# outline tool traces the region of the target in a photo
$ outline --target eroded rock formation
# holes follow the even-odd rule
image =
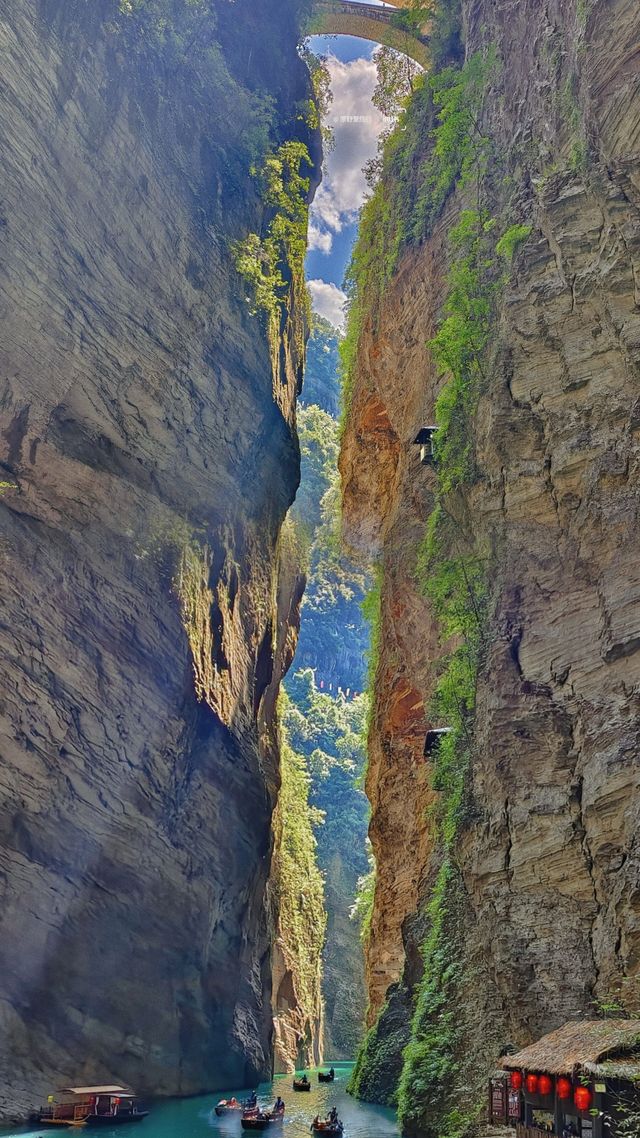
[[[506,1043],[520,1044],[609,1000],[637,1009],[640,954],[638,825],[640,649],[638,433],[640,214],[640,14],[633,0],[570,4],[518,0],[498,6],[477,0],[463,5],[467,55],[492,42],[503,65],[483,110],[501,170],[517,188],[509,220],[532,224],[531,236],[516,258],[497,314],[487,378],[472,424],[478,477],[453,502],[460,529],[487,551],[491,567],[488,651],[479,678],[469,793],[471,806],[456,849],[465,890],[464,949],[467,983],[460,1003],[467,1062],[483,1073]],[[418,946],[428,927],[426,908],[437,866],[430,841],[430,773],[422,752],[435,676],[443,653],[430,609],[415,580],[416,548],[434,503],[435,473],[420,465],[414,439],[419,428],[434,421],[435,400],[442,383],[427,345],[441,313],[448,265],[447,234],[468,198],[453,194],[425,242],[405,253],[373,319],[363,322],[353,406],[341,460],[348,522],[354,541],[381,551],[384,566],[383,621],[368,788],[373,808],[372,834],[379,874],[368,966],[373,1013],[379,1012],[390,983],[399,983],[389,1007],[413,993],[422,969]],[[380,1039],[408,1037],[382,1017]],[[501,185],[489,205],[498,212],[507,190]]]
[[[291,595],[277,585],[276,550],[279,528],[296,489],[299,463],[293,408],[300,375],[300,311],[283,321],[275,374],[262,318],[251,315],[246,286],[233,267],[231,244],[266,221],[258,183],[248,173],[253,154],[305,130],[294,107],[308,96],[306,73],[296,54],[296,5],[246,0],[199,14],[192,9],[165,34],[153,3],[126,18],[114,1],[21,0],[1,12],[0,362],[0,755],[0,1113],[20,1113],[61,1082],[124,1079],[143,1092],[171,1094],[255,1081],[271,1065],[270,933],[265,894],[272,842],[270,822],[279,780],[273,709],[285,656],[290,656]]]

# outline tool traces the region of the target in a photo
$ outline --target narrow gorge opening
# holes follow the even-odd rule
[[[640,440],[637,391],[640,374],[640,8],[636,0],[15,0],[0,6],[0,939],[0,1118],[10,1138],[50,1126],[143,1124],[149,1138],[226,1136],[252,1129],[351,1138],[636,1138],[640,1132],[640,727]]]
[[[342,528],[341,488],[338,461],[345,402],[342,386],[347,282],[361,208],[373,189],[384,141],[422,69],[413,59],[363,37],[372,28],[391,29],[394,45],[420,42],[393,25],[359,20],[357,0],[337,15],[327,8],[318,21],[326,31],[352,25],[354,34],[314,35],[305,41],[302,53],[313,75],[325,146],[323,179],[311,207],[306,269],[312,301],[312,321],[303,386],[296,413],[301,449],[301,484],[288,518],[307,574],[296,653],[280,701],[284,782],[292,778],[291,762],[303,762],[309,779],[309,825],[317,844],[317,863],[324,880],[324,902],[327,922],[322,960],[322,981],[307,1011],[310,1032],[321,1022],[316,1005],[321,992],[324,1014],[319,1040],[299,1045],[298,1066],[307,1048],[310,1063],[323,1043],[326,1061],[354,1060],[364,1037],[368,1000],[363,951],[370,932],[376,867],[367,834],[370,807],[364,790],[367,742],[376,651],[372,645],[379,608],[375,549],[348,550]],[[282,998],[276,994],[276,1070],[287,1070],[292,1058],[286,1049],[293,1021],[301,1009],[298,1002]],[[380,16],[391,20],[401,10],[378,2]],[[281,922],[279,942],[286,951],[288,931]],[[311,882],[301,882],[300,893],[312,893]],[[283,844],[291,822],[283,817]]]

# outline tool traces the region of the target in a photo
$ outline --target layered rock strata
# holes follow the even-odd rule
[[[473,431],[478,477],[459,494],[454,508],[462,528],[491,555],[488,654],[479,679],[470,788],[471,810],[456,848],[465,888],[464,951],[467,980],[459,1010],[467,1054],[482,1074],[507,1043],[519,1044],[607,1002],[637,1008],[640,941],[638,914],[638,702],[640,691],[637,390],[640,371],[640,96],[640,13],[631,0],[585,4],[517,2],[497,6],[478,0],[463,5],[467,55],[488,42],[495,44],[503,67],[486,102],[485,115],[499,169],[513,181],[510,220],[533,225],[531,236],[517,257],[497,315],[487,382],[474,417]],[[431,692],[443,652],[432,615],[415,582],[416,547],[434,503],[435,474],[420,465],[412,442],[419,428],[432,422],[440,383],[427,344],[441,313],[449,255],[445,238],[465,199],[452,196],[427,241],[404,255],[374,319],[366,319],[360,341],[355,393],[341,459],[347,517],[353,541],[381,553],[384,567],[383,618],[368,790],[373,806],[372,835],[379,873],[368,967],[373,1018],[395,982],[412,994],[422,969],[419,950],[435,868],[427,814],[431,779],[422,755]],[[502,184],[489,206],[500,212],[508,193]]]
[[[230,252],[234,242],[267,222],[250,155],[304,130],[295,108],[308,94],[305,72],[296,55],[296,5],[253,0],[195,13],[174,4],[168,31],[155,2],[124,18],[115,3],[21,0],[0,12],[2,189],[0,193],[0,588],[2,599],[0,626],[0,1114],[22,1113],[63,1083],[126,1080],[145,1093],[191,1093],[214,1086],[248,1084],[269,1073],[271,1064],[270,919],[265,899],[272,841],[270,822],[279,779],[273,708],[284,656],[291,654],[288,629],[290,601],[278,588],[276,564],[277,533],[297,486],[299,461],[293,410],[300,373],[300,312],[283,320],[276,372],[261,316],[253,316]]]

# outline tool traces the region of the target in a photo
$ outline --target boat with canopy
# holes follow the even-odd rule
[[[140,1109],[137,1097],[130,1087],[117,1085],[66,1087],[49,1096],[47,1106],[42,1108],[35,1119],[42,1126],[82,1127],[89,1126],[111,1126],[142,1121],[148,1115],[148,1111]]]

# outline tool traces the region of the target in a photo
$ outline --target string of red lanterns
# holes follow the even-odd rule
[[[552,1078],[545,1074],[527,1073],[524,1077],[520,1071],[512,1071],[510,1075],[510,1087],[514,1090],[521,1090],[524,1084],[527,1093],[531,1095],[539,1094],[544,1097],[552,1096],[554,1085]],[[584,1112],[591,1108],[593,1100],[593,1094],[587,1086],[577,1086],[573,1094],[574,1103],[577,1109]],[[566,1100],[570,1098],[573,1090],[571,1081],[565,1077],[559,1077],[555,1084],[555,1091],[559,1100]]]

